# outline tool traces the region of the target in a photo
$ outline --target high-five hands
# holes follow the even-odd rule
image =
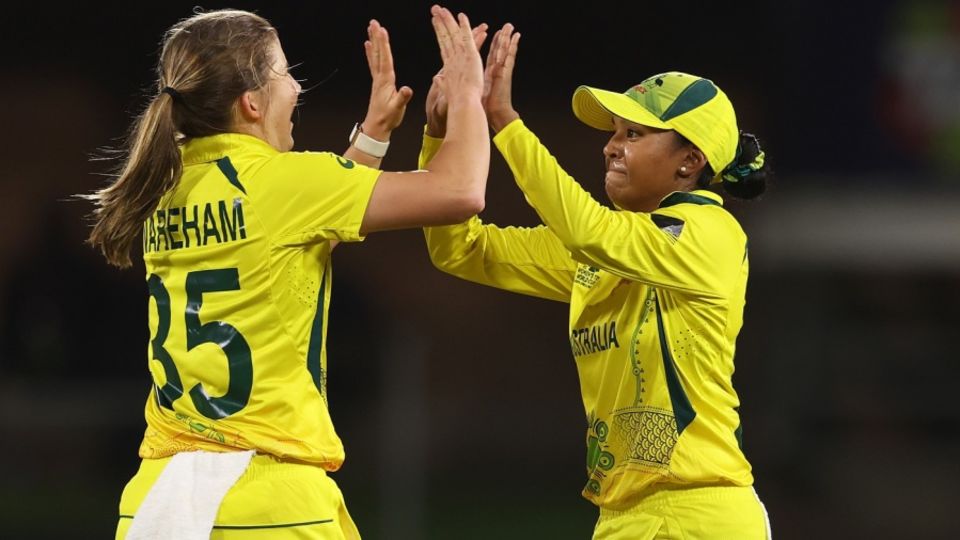
[[[512,24],[508,23],[495,33],[489,49],[484,74],[484,87],[481,99],[491,127],[496,133],[519,116],[513,108],[511,99],[512,75],[521,34],[515,32]],[[442,68],[435,77],[426,99],[427,135],[432,137],[443,138],[446,132],[447,100],[436,79],[443,74]],[[488,27],[485,23],[479,25],[472,30],[473,39],[477,49],[481,47],[487,36]]]
[[[437,78],[443,75],[443,69],[441,69],[434,78],[426,98],[427,135],[438,138],[444,138],[446,131],[447,107],[447,102],[446,98],[440,89]],[[472,34],[475,45],[478,51],[486,39],[488,26],[485,22],[472,29]]]
[[[483,66],[467,16],[461,12],[455,19],[448,9],[435,5],[431,9],[431,19],[439,45],[443,66],[440,72],[434,78],[434,82],[446,99],[449,108],[458,100],[470,100],[482,96],[483,86]]]
[[[372,80],[370,100],[366,116],[363,123],[363,133],[375,139],[385,142],[389,140],[391,132],[402,123],[406,107],[413,95],[413,90],[409,86],[396,87],[396,81],[393,58],[387,30],[376,20],[371,20],[367,28],[368,40],[363,43]]]
[[[498,132],[511,122],[520,117],[512,105],[512,76],[519,42],[521,35],[515,32],[512,24],[506,23],[493,37],[488,53],[484,77],[484,90],[482,101],[490,127],[494,132]]]

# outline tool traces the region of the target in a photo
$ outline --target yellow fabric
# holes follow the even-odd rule
[[[280,461],[269,455],[256,455],[235,485],[229,490],[220,507],[211,536],[213,540],[279,539],[327,540],[360,539],[359,533],[346,508],[341,491],[320,466]],[[120,516],[115,539],[121,540],[125,537],[138,508],[171,458],[144,459],[138,472],[125,487],[120,504]]]
[[[464,223],[447,227],[424,228],[431,259],[448,272],[471,281],[533,296],[569,303],[570,294],[577,265],[561,242],[548,228],[543,226],[532,228],[513,227],[501,228],[491,225],[485,225],[475,216]],[[420,158],[420,167],[424,168],[440,147],[441,140],[425,136]]]
[[[485,225],[475,216],[465,223],[446,227],[424,228],[431,259],[445,271],[471,281],[533,296],[569,303],[570,295],[577,264],[557,237],[545,226],[531,228],[513,227],[501,228],[491,225]],[[437,152],[442,140],[424,135],[419,167],[423,168]]]
[[[706,540],[725,539],[748,540],[770,540],[766,514],[752,487],[702,487],[679,490],[664,490],[652,493],[635,506],[623,511],[613,511],[602,509],[593,534],[593,540]]]
[[[379,172],[330,153],[278,152],[260,139],[240,134],[225,134],[192,140],[183,146],[184,171],[178,185],[164,196],[144,227],[144,255],[149,291],[149,368],[155,384],[146,403],[147,430],[139,452],[142,458],[163,458],[181,451],[247,449],[317,464],[328,470],[338,469],[345,455],[328,413],[325,391],[326,356],[325,339],[332,273],[330,263],[331,241],[360,241],[359,228]]]
[[[731,384],[735,340],[741,326],[748,269],[745,234],[715,194],[705,191],[672,194],[651,214],[611,210],[599,204],[559,167],[556,161],[520,120],[504,128],[494,139],[531,206],[536,210],[545,225],[525,230],[482,225],[476,217],[461,225],[426,229],[430,257],[440,269],[466,279],[505,289],[570,303],[569,335],[580,378],[588,428],[586,433],[588,482],[582,494],[601,507],[626,508],[657,484],[723,484],[751,486],[751,469],[737,441],[739,399]],[[421,162],[432,157],[437,141],[425,140]]]
[[[613,115],[639,124],[662,129],[673,129],[688,139],[702,151],[716,174],[715,179],[719,181],[722,171],[734,160],[739,142],[739,131],[735,112],[732,103],[722,90],[707,79],[680,72],[668,72],[653,76],[621,93],[584,86],[578,87],[573,96],[572,105],[575,115],[586,124],[605,131],[613,131]],[[682,101],[684,96],[689,99],[696,92],[690,90],[698,84],[709,90],[710,99],[694,108],[675,116],[670,115],[672,105],[685,105]]]

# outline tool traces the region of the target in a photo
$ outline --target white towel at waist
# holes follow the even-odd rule
[[[223,453],[200,451],[178,453],[173,456],[145,497],[137,511],[126,536],[126,540],[208,540],[220,505],[227,492],[236,482],[246,469],[255,452],[251,450],[242,452],[227,452]]]

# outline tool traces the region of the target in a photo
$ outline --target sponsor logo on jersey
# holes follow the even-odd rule
[[[575,277],[575,282],[587,288],[591,288],[599,281],[600,277],[598,273],[599,269],[595,267],[590,267],[582,265],[579,265]]]

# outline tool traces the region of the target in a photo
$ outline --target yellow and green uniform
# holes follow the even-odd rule
[[[325,393],[327,312],[331,290],[331,242],[363,240],[359,230],[379,172],[330,153],[280,152],[258,138],[241,134],[222,134],[188,141],[182,146],[183,174],[175,188],[165,194],[143,226],[143,247],[149,296],[149,367],[154,384],[146,404],[146,430],[139,455],[149,461],[192,450],[225,451],[253,449],[287,462],[300,462],[333,472],[341,466],[345,454],[328,412]]]
[[[189,141],[183,148],[183,175],[176,187],[161,198],[158,208],[144,224],[144,256],[150,297],[150,327],[149,366],[155,385],[146,404],[147,429],[139,454],[144,458],[161,458],[181,451],[247,449],[320,465],[327,470],[338,470],[345,455],[328,413],[325,391],[326,355],[325,342],[331,278],[331,241],[360,241],[359,229],[379,172],[330,153],[278,152],[261,139],[241,134],[223,134]]]
[[[627,510],[659,489],[683,486],[752,486],[751,468],[740,447],[739,399],[732,386],[735,340],[742,323],[748,268],[746,237],[736,220],[723,208],[721,199],[710,191],[678,192],[667,196],[653,213],[614,211],[598,203],[568,175],[519,119],[506,127],[493,139],[512,170],[518,185],[545,225],[533,228],[502,228],[482,224],[477,216],[460,225],[425,229],[431,260],[444,271],[478,283],[570,304],[569,337],[578,370],[588,426],[586,435],[588,480],[583,495],[603,509]],[[420,164],[430,161],[440,142],[426,136]]]

